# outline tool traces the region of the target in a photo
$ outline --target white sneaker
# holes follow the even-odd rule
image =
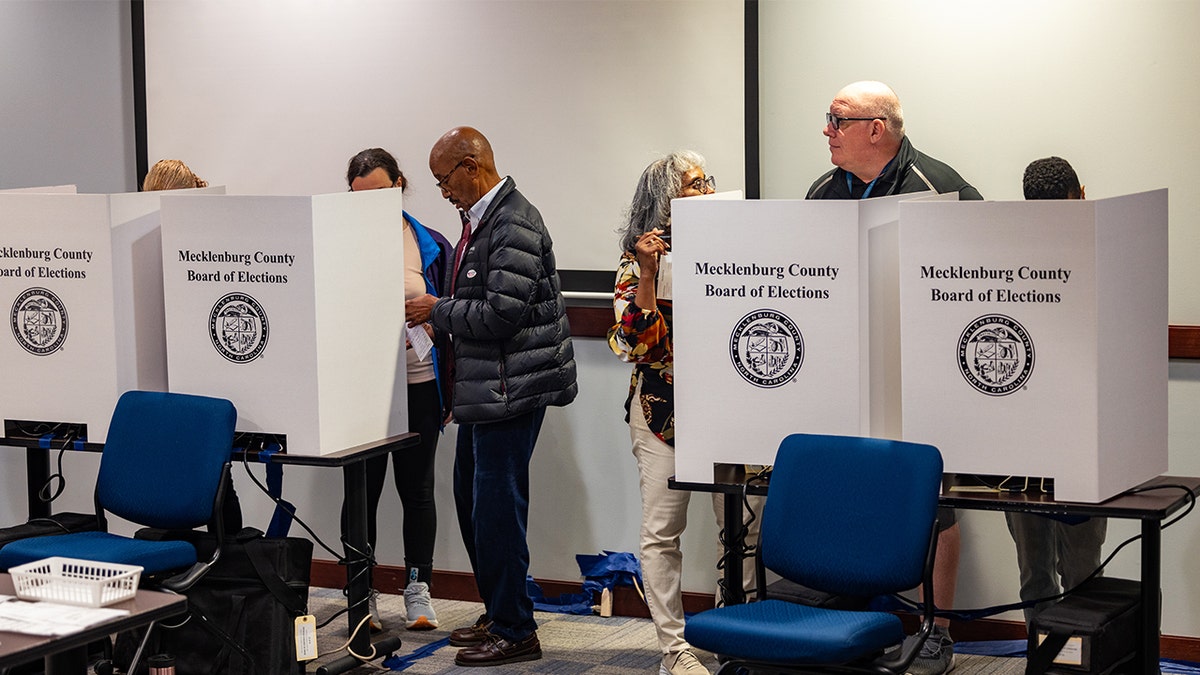
[[[376,633],[382,632],[383,626],[377,603],[377,599],[379,591],[372,589],[369,600],[369,628],[371,632]]]
[[[423,582],[410,581],[404,591],[406,611],[406,630],[430,630],[438,627],[438,620],[431,604],[431,597],[428,584]]]
[[[710,671],[704,666],[689,648],[681,651],[665,655],[660,666],[659,675],[710,675]]]

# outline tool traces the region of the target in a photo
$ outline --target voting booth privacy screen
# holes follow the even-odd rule
[[[172,196],[163,199],[162,255],[166,304],[167,361],[172,390],[230,398],[238,408],[238,432],[286,437],[286,451],[291,454],[324,455],[407,431],[402,197],[399,189],[298,197],[219,196]]]
[[[867,359],[865,240],[859,225],[859,203],[847,201],[732,201],[691,198],[672,201],[672,236],[676,419],[676,477],[682,481],[712,482],[714,463],[771,464],[781,439],[797,431],[839,434],[867,434],[869,397],[864,378]]]
[[[1053,478],[1055,499],[1098,503],[1167,470],[1167,194],[1161,190],[1095,201],[978,202],[950,204],[907,202],[900,204],[900,267],[904,437],[940,447],[947,472]]]
[[[104,443],[113,408],[119,395],[129,389],[167,390],[159,213],[161,192],[102,195],[76,194],[73,186],[53,186],[0,192],[0,293],[8,310],[7,335],[0,348],[6,375],[21,386],[10,387],[0,397],[7,437],[25,437],[54,433],[57,437]],[[207,192],[221,192],[224,188],[206,188]]]
[[[716,201],[693,198],[673,201],[672,246],[676,416],[676,478],[690,482],[711,482],[715,463],[769,464],[783,436],[801,432],[891,437],[932,444],[942,450],[947,473],[1050,478],[1057,500],[1100,502],[1167,470],[1167,199],[1162,190],[1095,201],[957,202],[954,195],[906,195],[861,201]]]

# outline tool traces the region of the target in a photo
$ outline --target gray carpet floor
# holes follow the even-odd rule
[[[624,617],[607,618],[538,612],[536,618],[539,624],[538,634],[544,655],[541,660],[490,669],[462,668],[454,665],[455,647],[444,644],[425,657],[415,660],[403,672],[414,674],[466,673],[478,675],[482,672],[501,673],[537,673],[607,675],[630,673],[657,673],[660,660],[653,627],[650,620]],[[402,646],[394,653],[404,656],[447,638],[451,629],[472,624],[482,611],[482,604],[435,599],[434,608],[438,615],[439,628],[431,631],[406,631],[403,626],[404,603],[401,595],[380,595],[378,601],[386,633],[400,637]],[[1025,659],[1001,658],[958,654],[955,675],[1021,675],[1024,671]],[[315,672],[320,665],[346,655],[345,651],[336,652],[346,641],[348,629],[346,616],[340,616],[318,631],[319,658],[308,665],[308,672]],[[320,623],[346,604],[339,590],[313,588],[310,593],[310,609]],[[354,675],[392,672],[381,665],[382,655],[379,659],[350,671]],[[697,652],[712,672],[716,670],[716,659],[711,654]]]

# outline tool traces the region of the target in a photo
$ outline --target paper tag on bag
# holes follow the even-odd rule
[[[306,615],[295,618],[295,640],[297,661],[303,662],[312,660],[318,657],[315,616],[311,615]]]
[[[1083,651],[1082,638],[1078,636],[1074,636],[1069,638],[1060,651],[1053,660],[1053,663],[1067,665],[1082,666],[1083,660]],[[1038,637],[1039,646],[1049,635],[1045,633],[1039,632]]]

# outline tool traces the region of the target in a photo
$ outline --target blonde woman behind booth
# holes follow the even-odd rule
[[[143,180],[142,191],[149,191],[198,188],[208,187],[208,182],[200,178],[185,164],[181,160],[173,159],[164,159],[155,163]]]
[[[614,299],[615,324],[607,334],[611,349],[623,360],[635,364],[625,405],[632,443],[632,452],[638,464],[642,502],[640,553],[646,596],[662,654],[660,675],[706,675],[708,671],[684,639],[685,618],[682,603],[682,556],[679,541],[686,524],[690,492],[668,489],[668,478],[675,473],[672,320],[672,301],[656,296],[659,257],[670,249],[671,199],[706,194],[714,190],[716,181],[705,173],[703,157],[692,151],[677,151],[648,165],[639,180],[624,226],[620,229],[622,254],[617,271]],[[719,527],[723,527],[723,497],[714,494],[713,505]],[[756,544],[758,537],[757,518],[747,530],[747,544]],[[748,589],[755,582],[753,565],[747,565],[743,583]]]

